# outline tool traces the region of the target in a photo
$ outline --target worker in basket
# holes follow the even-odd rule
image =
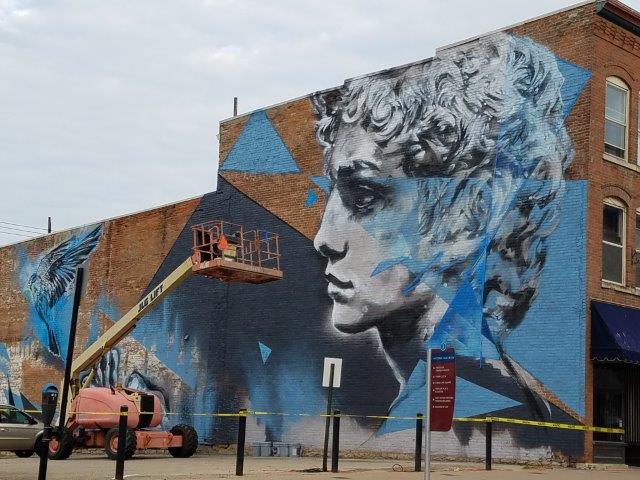
[[[223,233],[213,244],[212,248],[215,258],[222,258],[228,260],[236,260],[237,258],[240,243],[238,233],[233,235],[228,238]]]

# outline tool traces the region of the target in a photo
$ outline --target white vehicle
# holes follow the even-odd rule
[[[32,456],[38,448],[43,431],[45,425],[23,411],[13,406],[0,404],[0,451],[12,451],[19,457],[23,458]]]

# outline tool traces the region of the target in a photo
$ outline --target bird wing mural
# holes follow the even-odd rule
[[[67,292],[76,275],[76,269],[88,259],[98,245],[102,234],[102,224],[84,235],[75,235],[52,249],[41,258],[33,272],[29,277],[26,287],[28,291],[32,305],[40,320],[44,323],[46,331],[46,338],[40,339],[49,350],[56,355],[60,355],[60,343],[58,338],[56,319],[52,318],[51,310]]]

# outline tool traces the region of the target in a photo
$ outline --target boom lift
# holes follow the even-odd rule
[[[167,449],[174,457],[188,457],[194,454],[198,444],[197,434],[194,428],[185,424],[174,426],[169,432],[149,429],[159,425],[163,417],[163,407],[159,398],[152,394],[122,387],[91,387],[99,360],[134,329],[138,321],[168,294],[194,273],[226,282],[237,282],[259,284],[281,279],[284,275],[280,269],[279,236],[262,230],[244,231],[242,226],[218,220],[192,227],[193,241],[192,254],[73,361],[64,426],[55,435],[49,444],[49,458],[54,459],[67,459],[75,448],[104,448],[109,458],[115,459],[117,450],[117,429],[122,405],[128,406],[126,455],[129,459],[137,448],[152,449]],[[92,369],[81,384],[80,375],[88,369]]]

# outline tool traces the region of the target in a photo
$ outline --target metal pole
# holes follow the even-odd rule
[[[431,447],[431,386],[432,350],[428,347],[427,352],[426,379],[426,404],[425,427],[425,474],[424,476],[425,480],[431,480],[430,469],[431,457],[430,453]]]
[[[43,433],[41,438],[40,447],[39,445],[41,451],[39,452],[40,456],[39,463],[38,480],[46,480],[47,472],[48,458],[49,448],[49,444],[51,437],[52,426],[46,425],[43,430]]]
[[[486,428],[485,437],[485,470],[489,471],[492,470],[492,419],[487,419],[485,424]]]
[[[233,115],[234,117],[237,116],[238,110],[238,98],[236,97],[234,97],[233,111]]]
[[[414,469],[417,473],[421,471],[422,453],[423,422],[423,413],[417,413],[416,424],[415,454],[415,464]]]
[[[238,424],[237,449],[236,462],[236,476],[243,476],[244,459],[245,449],[246,427],[246,411],[247,410],[243,409],[239,411]]]
[[[48,424],[45,424],[39,447],[41,451],[39,452],[40,456],[39,463],[38,480],[46,480],[47,472],[49,445],[51,438],[52,427],[49,422]]]
[[[332,457],[332,473],[338,473],[339,453],[339,445],[340,423],[340,411],[335,409],[333,418]]]
[[[115,475],[114,480],[123,480],[124,476],[124,469],[126,446],[127,420],[128,418],[128,408],[125,404],[120,407],[120,415],[118,429],[118,438],[117,453]]]
[[[328,452],[329,436],[329,432],[331,421],[332,402],[334,378],[334,374],[335,364],[331,363],[330,368],[329,387],[328,392],[326,414],[325,430],[324,439],[323,456],[322,471],[325,472],[327,471],[327,462]]]
[[[73,355],[75,344],[78,314],[82,291],[84,269],[80,266],[76,272],[75,286],[74,293],[72,312],[67,351],[63,384],[60,408],[59,422],[58,426],[61,430],[65,423],[70,381],[71,370],[73,359]]]

